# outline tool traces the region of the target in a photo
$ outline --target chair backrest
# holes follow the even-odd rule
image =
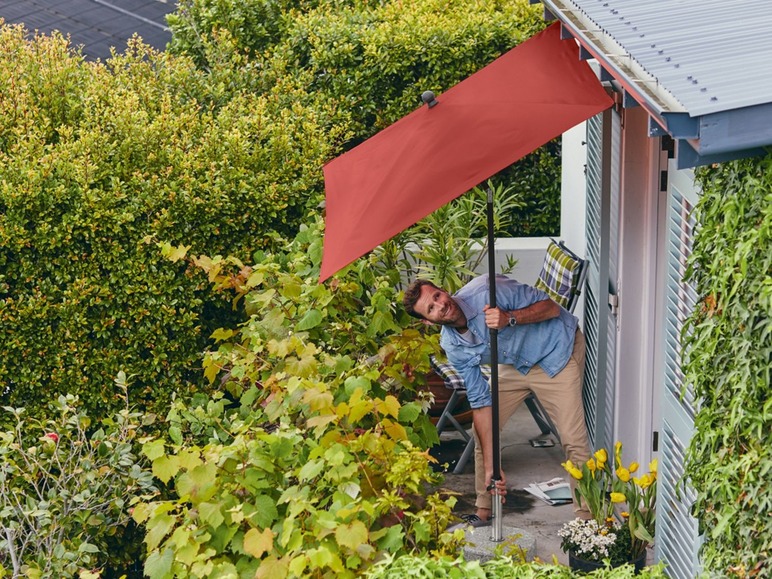
[[[464,381],[460,373],[449,362],[443,362],[436,356],[433,353],[430,357],[430,364],[432,368],[445,382],[446,387],[453,390],[466,390]],[[480,367],[484,378],[490,380],[490,365],[481,365]]]
[[[542,269],[536,282],[535,287],[545,292],[556,302],[572,313],[580,295],[586,272],[587,261],[580,258],[566,247],[562,241],[558,243],[552,240],[547,249]]]

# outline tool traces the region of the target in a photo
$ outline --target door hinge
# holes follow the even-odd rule
[[[619,304],[619,298],[617,294],[609,293],[608,298],[608,304],[612,315],[617,316],[618,312]]]
[[[652,443],[652,452],[658,452],[659,436],[659,432],[654,430],[653,434]]]

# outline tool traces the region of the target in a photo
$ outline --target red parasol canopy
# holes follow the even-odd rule
[[[556,23],[520,45],[438,97],[435,107],[423,106],[361,144],[326,164],[324,168],[326,192],[326,229],[320,281],[325,279],[385,241],[522,157],[579,123],[609,107],[612,102],[587,63],[579,59],[579,49],[574,40],[560,40],[560,26]]]

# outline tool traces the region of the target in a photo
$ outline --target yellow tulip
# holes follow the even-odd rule
[[[593,473],[596,471],[597,467],[595,460],[591,458],[587,460],[586,464],[589,470]]]
[[[619,441],[615,445],[615,463],[616,467],[621,466],[622,462],[621,456],[622,452],[622,445]]]
[[[630,473],[627,469],[623,467],[619,467],[616,471],[617,476],[622,482],[627,483],[630,479]]]
[[[583,472],[578,469],[574,467],[570,469],[569,468],[569,473],[577,480],[581,480],[583,477]]]
[[[659,459],[655,458],[649,463],[649,470],[650,470],[652,474],[656,475],[658,467],[658,460]]]
[[[630,516],[628,512],[624,511],[620,513],[622,517],[626,519]]]
[[[625,502],[626,499],[624,494],[616,492],[612,492],[611,494],[610,492],[610,498],[612,503],[618,503]]]
[[[639,466],[640,465],[636,462],[632,462],[628,468],[628,469],[630,473],[634,473],[638,470]]]
[[[594,456],[597,461],[599,468],[602,468],[604,463],[608,460],[607,451],[603,448],[602,448],[595,452]]]
[[[654,476],[653,478],[651,474],[647,474],[642,477],[634,479],[634,483],[640,487],[641,489],[645,489],[649,487],[654,481]]]
[[[581,480],[583,476],[582,471],[577,468],[569,459],[564,463],[562,465],[566,471],[570,473],[572,477],[573,477],[577,480]]]

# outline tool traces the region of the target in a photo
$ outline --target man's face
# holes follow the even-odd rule
[[[435,324],[456,326],[460,327],[466,325],[466,319],[461,309],[446,291],[427,285],[421,286],[421,293],[419,298],[414,307],[415,311],[429,321]]]

